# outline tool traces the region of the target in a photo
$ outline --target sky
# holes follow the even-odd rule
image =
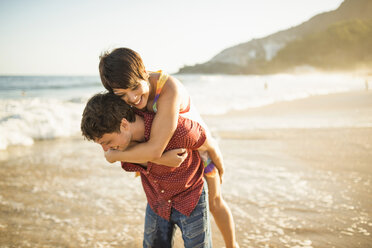
[[[65,1],[55,0],[0,0],[0,75],[98,75],[99,56],[102,52],[118,47],[128,47],[140,53],[148,71],[161,69],[171,73],[177,72],[180,67],[205,62],[226,48],[258,38],[301,24],[317,14],[335,9],[341,4],[342,0],[202,0],[159,0],[155,1],[145,0],[111,0],[101,1],[95,0]]]

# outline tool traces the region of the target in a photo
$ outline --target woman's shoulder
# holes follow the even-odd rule
[[[149,80],[151,84],[155,84],[156,85],[158,80],[159,80],[161,73],[158,71],[150,71],[148,72],[149,76]]]
[[[159,90],[158,94],[171,96],[172,95],[182,95],[180,96],[188,95],[184,88],[184,87],[180,81],[175,77],[162,70],[157,70],[159,71],[151,72],[153,74],[150,74],[154,83],[153,85],[155,90]]]

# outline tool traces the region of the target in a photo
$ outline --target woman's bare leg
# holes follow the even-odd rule
[[[225,242],[226,248],[234,248],[238,247],[236,242],[235,231],[235,227],[233,217],[229,208],[227,204],[223,199],[221,193],[221,189],[220,178],[218,173],[213,177],[209,177],[205,176],[206,180],[208,184],[209,194],[209,204],[210,210],[219,229],[223,237]]]

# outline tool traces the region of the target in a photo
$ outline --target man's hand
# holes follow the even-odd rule
[[[112,149],[110,149],[106,151],[105,150],[104,155],[106,159],[109,163],[113,163],[117,161],[119,161],[118,156],[118,155],[120,152],[120,151]]]
[[[178,148],[180,149],[174,149],[166,152],[158,159],[154,161],[150,161],[157,164],[164,165],[170,167],[179,167],[183,162],[187,156],[188,154],[187,150],[183,148]]]
[[[222,183],[222,180],[224,172],[224,165],[221,151],[220,150],[217,143],[213,138],[209,137],[207,137],[207,138],[202,146],[200,146],[198,150],[203,151],[207,151],[210,158],[214,164],[217,169],[220,176],[220,183]]]

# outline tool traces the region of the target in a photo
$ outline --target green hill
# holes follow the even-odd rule
[[[325,70],[351,70],[372,65],[372,19],[367,21],[361,20],[354,20],[337,23],[330,26],[324,31],[311,34],[288,43],[284,48],[280,50],[274,58],[265,65],[267,72],[275,72],[289,69],[297,66],[306,65]]]
[[[238,74],[265,74],[291,70],[305,66],[309,66],[324,70],[353,70],[357,68],[369,66],[371,69],[371,38],[372,0],[346,0],[335,10],[319,14],[313,17],[309,20],[297,26],[281,31],[260,39],[256,39],[225,49],[215,56],[209,61],[205,63],[189,66],[185,66],[179,70],[179,73],[215,73]]]

